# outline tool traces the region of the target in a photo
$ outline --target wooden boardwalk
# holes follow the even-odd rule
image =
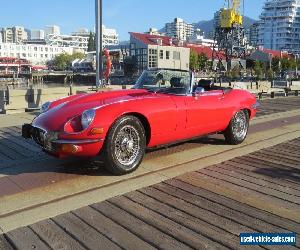
[[[183,175],[176,178],[86,207],[22,228],[10,232],[0,237],[0,249],[119,249],[157,249],[239,249],[239,233],[244,232],[295,232],[300,235],[300,138],[265,149],[213,166],[194,172]],[[296,248],[300,247],[299,240]],[[250,249],[261,248],[257,246]]]

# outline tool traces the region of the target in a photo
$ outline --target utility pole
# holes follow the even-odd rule
[[[96,87],[102,87],[103,81],[103,70],[102,51],[102,4],[102,0],[95,0],[95,19],[96,37]]]
[[[299,54],[295,54],[295,58],[296,70],[296,77],[298,80],[298,58]]]

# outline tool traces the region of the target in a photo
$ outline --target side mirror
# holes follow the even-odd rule
[[[202,87],[197,87],[193,93],[192,92],[193,96],[197,96],[205,92],[205,89]]]

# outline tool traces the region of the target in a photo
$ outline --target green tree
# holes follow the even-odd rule
[[[201,53],[198,57],[198,66],[200,70],[202,70],[206,69],[208,60],[208,57],[203,53]]]
[[[259,61],[255,61],[254,66],[254,70],[255,74],[258,79],[262,79],[263,77],[264,71],[264,67],[263,63]]]
[[[72,54],[64,53],[60,54],[55,57],[52,63],[55,69],[60,70],[66,70],[71,64],[75,59],[82,59],[86,56],[83,53],[77,52]]]
[[[274,73],[273,69],[269,69],[271,68],[267,69],[266,73],[266,77],[269,79],[273,79],[274,77]]]
[[[281,64],[280,59],[279,57],[275,57],[273,58],[272,59],[272,71],[275,73],[279,73],[281,69]]]
[[[96,50],[96,46],[95,35],[93,32],[90,32],[89,37],[88,43],[88,47],[87,51],[90,52],[90,51],[94,51]]]
[[[199,63],[198,54],[192,50],[190,52],[190,69],[193,70],[198,70],[199,68]]]

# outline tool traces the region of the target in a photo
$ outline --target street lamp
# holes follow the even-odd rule
[[[298,80],[298,60],[299,54],[295,54],[295,58],[296,70],[296,77]]]
[[[103,71],[102,52],[102,0],[95,0],[95,17],[96,41],[96,85],[97,87],[102,86],[103,76]]]

